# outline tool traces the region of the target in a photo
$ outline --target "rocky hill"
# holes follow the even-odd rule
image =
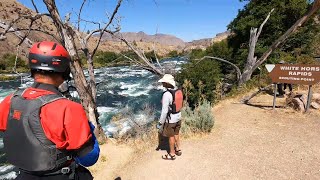
[[[212,38],[208,38],[197,40],[195,40],[191,42],[186,43],[185,49],[183,50],[188,51],[189,51],[193,49],[205,49],[212,44],[215,43],[225,40],[231,33],[229,31],[225,31],[227,32],[219,33],[214,37]]]
[[[225,31],[227,32],[219,33],[213,38],[212,39],[211,43],[214,43],[219,42],[228,38],[229,35],[230,37],[231,33],[230,31]]]
[[[126,32],[118,33],[118,36],[122,36],[123,37],[130,42],[137,42],[158,43],[164,45],[172,46],[176,46],[178,48],[182,48],[184,47],[186,43],[183,40],[176,37],[172,35],[163,34],[159,34],[149,35],[141,31],[136,33],[134,32]],[[114,42],[121,41],[113,37],[109,34],[105,34],[107,35],[104,35],[103,40],[108,41],[116,41]]]
[[[194,49],[206,49],[206,47],[210,46],[212,43],[212,39],[210,38],[204,38],[206,39],[195,40],[191,42],[186,43],[186,46],[184,50],[187,51]]]
[[[198,40],[190,42],[186,42],[172,35],[163,34],[159,34],[149,35],[141,31],[137,33],[131,32],[123,32],[120,34],[130,42],[134,43],[139,48],[146,52],[154,50],[160,55],[165,55],[174,50],[180,51],[184,50],[188,50],[192,49],[199,48],[203,49],[209,46],[211,42],[215,42],[215,40],[207,39]],[[13,19],[17,18],[19,13],[29,13],[36,14],[33,10],[26,7],[20,3],[15,0],[0,0],[0,23],[3,22],[7,24],[11,22]],[[99,49],[103,51],[109,51],[118,52],[125,51],[129,50],[128,47],[117,39],[109,35],[105,35]],[[16,45],[18,44],[19,40],[16,35],[12,34],[8,34],[5,40],[0,41],[0,57],[4,54],[9,52],[10,53],[15,54],[17,51]],[[50,33],[57,35],[57,31],[51,20],[47,17],[44,17],[34,22],[34,29],[52,32]],[[29,39],[34,42],[46,40],[55,40],[50,36],[40,32],[30,32]],[[29,20],[21,19],[15,24],[14,28],[28,28]],[[20,48],[21,53],[20,54],[23,58],[28,52],[28,48],[26,45],[22,45]],[[96,38],[95,36],[89,43],[89,48],[93,48],[95,44]],[[0,31],[4,31],[1,27]],[[21,32],[26,34],[26,31]]]
[[[177,50],[180,48],[179,45],[183,46],[184,42],[182,40],[169,35],[163,35],[159,34],[149,38],[148,36],[141,32],[136,36],[130,37],[133,33],[124,33],[124,35],[129,41],[136,40],[137,46],[147,52],[155,49],[160,55],[164,55],[168,53],[173,50]],[[26,7],[20,3],[15,0],[0,0],[0,23],[2,22],[7,24],[18,17],[19,13],[25,14],[28,13],[36,14],[33,10]],[[20,39],[14,34],[11,33],[6,35],[7,39],[0,41],[0,57],[6,53],[11,53],[15,54],[17,50],[16,47]],[[116,52],[127,51],[128,47],[124,43],[117,41],[109,41],[106,37],[106,41],[103,41],[98,49],[105,51],[111,51]],[[49,31],[53,34],[57,35],[57,31],[50,18],[44,17],[34,22],[34,29]],[[46,40],[54,40],[51,36],[44,34],[40,32],[30,32],[29,39],[34,42]],[[21,18],[13,28],[28,28],[29,21]],[[20,54],[23,58],[28,52],[28,47],[23,44],[20,48],[21,53]],[[89,41],[89,48],[94,48],[95,36],[90,43]],[[154,44],[153,39],[157,40]],[[0,28],[0,31],[3,31],[3,28]],[[25,33],[26,31],[21,32]],[[162,37],[164,38],[157,38]]]

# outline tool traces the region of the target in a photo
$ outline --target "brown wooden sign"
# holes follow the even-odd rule
[[[306,85],[312,85],[317,84],[320,80],[320,65],[311,65],[297,64],[293,65],[289,64],[267,64],[266,67],[272,80],[272,82],[277,83],[299,84]]]

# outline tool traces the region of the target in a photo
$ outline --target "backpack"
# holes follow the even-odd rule
[[[179,88],[175,90],[169,89],[166,91],[170,92],[173,98],[172,104],[170,105],[171,109],[171,114],[176,114],[180,112],[183,106],[183,93],[182,89]]]

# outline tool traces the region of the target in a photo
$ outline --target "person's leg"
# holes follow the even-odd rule
[[[179,133],[178,135],[174,135],[175,141],[175,146],[177,151],[180,150],[180,140]]]
[[[283,96],[284,95],[283,88],[283,84],[279,84],[277,85],[278,87],[279,96]]]
[[[162,156],[163,159],[168,160],[174,160],[175,158],[175,147],[174,149],[175,144],[174,131],[175,124],[167,123],[165,123],[164,128],[163,134],[164,136],[169,138],[169,150],[168,154]]]
[[[179,134],[181,126],[181,121],[180,121],[176,123],[175,132],[175,136],[174,134],[175,139],[175,143],[176,147],[175,151],[176,155],[181,156],[182,154],[180,140],[180,134]]]
[[[171,136],[170,138],[169,136],[169,141],[170,151],[170,155],[173,156],[175,155],[175,144],[176,140],[175,142],[175,136]]]
[[[75,180],[93,180],[93,177],[90,171],[86,168],[82,166],[79,166],[76,170]]]
[[[292,84],[288,84],[288,86],[291,93],[293,91]]]

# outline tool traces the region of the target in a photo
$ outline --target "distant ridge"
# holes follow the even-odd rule
[[[147,34],[142,31],[138,31],[140,32],[123,32],[118,34],[118,35],[122,35],[124,38],[130,42],[139,42],[158,43],[164,45],[175,46],[183,48],[186,44],[183,40],[172,35],[163,34],[159,33],[158,34],[150,35]],[[107,35],[104,35],[103,40],[115,41],[119,41],[120,40],[116,39],[110,35],[109,34],[105,34]]]

